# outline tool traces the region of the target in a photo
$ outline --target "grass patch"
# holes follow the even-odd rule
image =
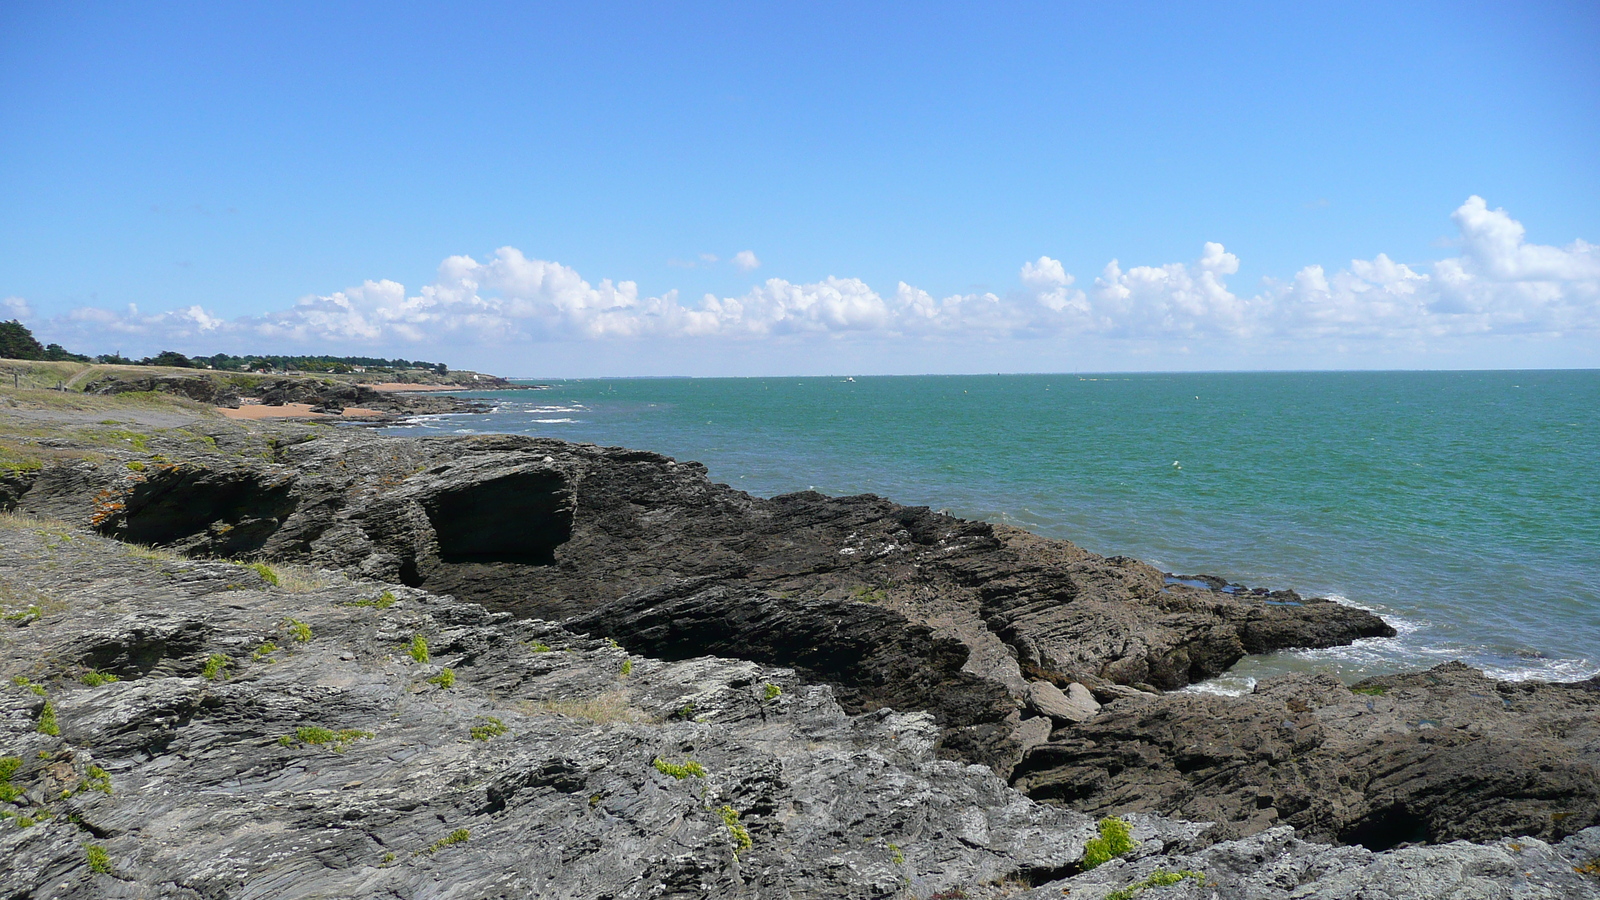
[[[277,661],[270,658],[271,654],[276,652],[280,649],[275,643],[269,641],[263,644],[252,652],[252,660],[259,662],[264,660],[270,663]]]
[[[690,777],[704,778],[706,774],[704,767],[696,761],[688,759],[681,763],[670,763],[656,756],[652,764],[657,771],[680,780]]]
[[[1122,856],[1132,851],[1138,845],[1131,838],[1131,825],[1126,821],[1115,816],[1102,819],[1098,823],[1099,837],[1092,839],[1086,843],[1081,865],[1085,871],[1090,870],[1114,858]]]
[[[28,690],[38,696],[42,697],[47,695],[47,691],[43,685],[32,682],[25,677],[19,675],[12,678],[13,684]]]
[[[741,815],[737,810],[728,805],[723,805],[717,811],[735,844],[734,856],[737,860],[740,854],[751,849],[754,843],[748,830],[740,821]]]
[[[454,686],[456,679],[455,671],[448,667],[443,669],[436,675],[426,680],[429,682],[438,685],[440,688],[448,690]]]
[[[433,854],[450,846],[466,842],[470,839],[470,833],[468,829],[458,828],[445,837],[436,841],[423,851],[417,853]]]
[[[136,544],[125,544],[127,556],[140,559],[171,562],[184,561],[188,558],[177,552],[162,548]]]
[[[629,706],[626,692],[619,689],[604,693],[592,698],[581,699],[547,700],[530,705],[532,711],[557,714],[567,717],[584,719],[598,723],[627,722],[640,723],[648,721],[649,717],[641,711]]]
[[[782,694],[782,690],[779,685],[772,683],[766,683],[763,688],[763,702],[769,702],[775,700]]]
[[[117,682],[121,679],[117,675],[110,673],[104,673],[96,670],[92,670],[80,676],[80,682],[87,686],[96,687],[111,683]]]
[[[113,870],[109,855],[101,845],[85,844],[84,847],[87,863],[91,871],[98,874],[111,875]]]
[[[552,651],[552,648],[547,644],[543,642],[535,640],[527,643],[527,645],[532,652],[537,653],[547,653]]]
[[[85,777],[81,779],[75,790],[65,791],[62,799],[89,791],[98,791],[109,796],[113,795],[113,787],[109,773],[99,766],[91,764],[86,771]]]
[[[223,654],[211,654],[207,659],[202,670],[202,677],[211,681],[226,677],[226,670],[233,662],[231,658]]]
[[[281,565],[275,571],[277,580],[272,583],[289,593],[300,594],[321,590],[338,584],[339,578],[335,575],[306,567],[291,565]]]
[[[634,667],[634,661],[630,658],[623,662],[620,668],[620,675],[624,677],[631,675]]]
[[[0,802],[15,802],[22,798],[22,791],[12,784],[12,778],[19,771],[23,764],[23,760],[19,757],[13,756],[0,757]]]
[[[871,587],[863,585],[853,589],[851,593],[852,599],[858,602],[869,603],[881,603],[887,600],[887,591],[880,587]]]
[[[398,599],[392,592],[385,590],[378,598],[361,599],[342,604],[354,607],[369,607],[379,609],[387,609],[393,606]]]
[[[499,718],[491,716],[484,716],[484,724],[470,727],[470,734],[473,740],[488,741],[495,737],[507,733],[509,730]]]
[[[298,727],[292,735],[285,735],[279,738],[279,745],[287,747],[301,746],[312,747],[327,747],[337,753],[343,753],[349,745],[360,739],[369,739],[374,737],[373,732],[356,729],[346,729],[334,730],[313,726]]]
[[[1204,885],[1207,876],[1202,872],[1187,870],[1170,871],[1158,869],[1149,876],[1139,881],[1106,895],[1104,900],[1132,900],[1139,893],[1148,888],[1173,886],[1188,878]]]
[[[283,625],[292,640],[301,643],[307,643],[313,638],[313,632],[309,625],[290,616],[285,621]]]
[[[280,586],[280,577],[272,568],[265,563],[261,562],[251,562],[249,563],[241,563],[242,566],[255,572],[268,584],[274,586]]]
[[[1351,692],[1355,694],[1373,696],[1382,696],[1386,694],[1388,690],[1387,686],[1381,685],[1358,685],[1350,688]]]

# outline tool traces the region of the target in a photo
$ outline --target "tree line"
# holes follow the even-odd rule
[[[131,359],[116,353],[91,356],[70,352],[57,343],[41,344],[26,326],[16,320],[0,322],[0,358],[27,360],[90,362],[108,364],[201,368],[228,371],[285,371],[290,369],[307,372],[348,373],[359,367],[367,369],[430,369],[441,375],[449,373],[446,364],[400,358],[272,355],[234,355],[221,353],[210,356],[188,356],[169,349],[143,359]]]

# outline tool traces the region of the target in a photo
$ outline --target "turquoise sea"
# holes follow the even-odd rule
[[[1600,672],[1600,371],[1500,371],[674,379],[555,381],[548,390],[485,393],[499,404],[493,415],[426,417],[392,430],[403,433],[512,432],[647,449],[706,463],[713,478],[762,496],[810,488],[836,496],[866,492],[1070,539],[1098,553],[1134,555],[1173,573],[1208,573],[1254,586],[1291,588],[1376,610],[1400,630],[1399,637],[1342,648],[1250,659],[1204,689],[1235,692],[1285,668],[1331,671],[1347,679],[1461,659],[1503,678],[1582,679]]]

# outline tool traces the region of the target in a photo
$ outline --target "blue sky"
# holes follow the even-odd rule
[[[1592,3],[1232,4],[567,4],[97,4],[0,3],[0,302],[43,337],[91,353],[302,351],[436,358],[460,366],[529,376],[1600,365],[1600,9]]]

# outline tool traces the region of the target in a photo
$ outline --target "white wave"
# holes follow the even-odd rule
[[[541,418],[531,420],[535,423],[546,424],[554,424],[573,423],[577,420],[570,418]]]
[[[1207,694],[1226,696],[1241,696],[1252,692],[1258,682],[1254,677],[1240,676],[1225,673],[1215,678],[1185,686],[1178,691],[1184,693]]]

